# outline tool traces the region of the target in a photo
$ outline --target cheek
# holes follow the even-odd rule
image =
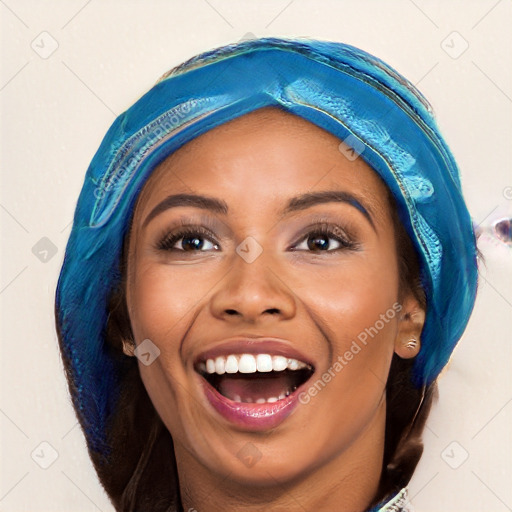
[[[136,267],[131,289],[131,303],[130,316],[137,341],[147,338],[153,339],[166,350],[179,348],[174,341],[178,342],[186,327],[190,316],[198,305],[198,301],[207,294],[209,280],[201,270],[201,279],[198,279],[197,268],[175,269],[163,264],[148,263],[141,263]]]
[[[302,297],[314,315],[320,318],[332,343],[332,354],[327,367],[322,368],[305,392],[302,401],[311,407],[312,431],[319,429],[327,430],[323,439],[311,439],[311,450],[323,453],[333,449],[341,450],[355,439],[372,420],[382,404],[397,331],[398,318],[401,307],[398,301],[398,276],[392,254],[366,258],[337,266],[327,273],[323,268],[322,274],[316,276],[315,286],[306,283],[307,277],[302,277],[301,290],[309,290],[307,297]],[[327,446],[325,439],[330,440]]]
[[[180,351],[181,343],[198,307],[200,299],[207,294],[209,280],[197,279],[197,269],[172,269],[168,266],[151,262],[140,262],[134,268],[134,273],[129,292],[129,310],[134,335],[138,344],[146,339],[150,339],[158,348],[160,352],[159,356],[148,366],[139,363],[140,375],[153,404],[170,432],[179,440],[186,437],[183,425],[198,423],[198,419],[192,416],[188,404],[189,394],[183,392],[187,384],[186,370],[183,366]],[[203,284],[195,283],[195,279]]]
[[[180,352],[181,341],[193,317],[198,300],[198,288],[191,279],[191,274],[186,279],[184,272],[176,271],[165,265],[152,263],[140,262],[135,267],[132,281],[129,288],[129,311],[133,331],[137,344],[148,339],[157,346],[160,352],[153,364],[147,366],[139,364],[141,376],[154,402],[156,397],[172,391],[174,381],[184,378],[184,370],[181,363]]]
[[[350,255],[339,263],[323,267],[316,272],[300,272],[296,277],[298,295],[322,320],[330,330],[335,350],[344,352],[353,340],[357,339],[361,333],[376,327],[380,338],[393,338],[396,331],[398,300],[398,291],[399,283],[396,258],[393,251],[375,251]],[[373,345],[370,349],[379,349]]]
[[[386,382],[393,353],[401,306],[398,301],[399,282],[395,252],[381,250],[352,255],[342,262],[315,274],[302,273],[297,287],[301,292],[300,297],[314,316],[318,318],[331,342],[330,358],[324,380],[330,383],[326,386],[325,397],[332,393],[331,399],[344,401],[343,415],[355,405],[354,414],[364,414],[362,405],[367,404],[370,410],[380,398]],[[321,382],[318,387],[324,389]]]

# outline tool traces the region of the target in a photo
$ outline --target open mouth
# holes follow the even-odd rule
[[[277,402],[286,398],[311,377],[314,372],[314,367],[305,362],[279,355],[263,354],[233,354],[199,361],[196,365],[196,371],[219,393],[228,399],[235,402],[260,404]]]

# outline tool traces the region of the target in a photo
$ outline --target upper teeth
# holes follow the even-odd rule
[[[202,370],[210,374],[216,373],[220,375],[227,373],[231,374],[239,372],[244,373],[269,372],[274,371],[282,371],[286,369],[293,370],[298,370],[309,366],[305,363],[295,359],[277,355],[261,354],[254,355],[250,354],[219,356],[215,358],[207,359],[205,363],[200,364]]]

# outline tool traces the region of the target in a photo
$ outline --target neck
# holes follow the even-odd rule
[[[214,473],[203,465],[178,443],[174,444],[178,470],[182,503],[184,511],[217,512],[228,510],[234,512],[252,512],[264,510],[275,512],[302,512],[306,510],[326,511],[331,510],[357,512],[365,512],[375,499],[381,474],[384,449],[384,441],[386,402],[384,396],[376,413],[368,427],[353,443],[342,452],[334,455],[328,462],[317,467],[309,468],[300,475],[288,480],[274,478],[268,471],[269,478],[265,484],[251,485],[237,481],[235,473],[225,474]]]

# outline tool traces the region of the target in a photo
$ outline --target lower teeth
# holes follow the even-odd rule
[[[281,372],[273,372],[248,375],[224,375],[201,373],[204,379],[223,396],[235,402],[242,403],[254,403],[258,404],[273,403],[286,399],[290,395],[300,386],[310,378],[314,370],[305,369],[292,371],[288,369]]]
[[[242,399],[239,395],[235,395],[232,400],[238,403],[254,403],[259,404],[270,403],[274,403],[280,400],[282,400],[289,396],[293,392],[298,388],[294,385],[291,390],[286,391],[277,397],[261,398],[254,400],[251,398],[246,398]],[[231,397],[226,397],[229,398]]]

